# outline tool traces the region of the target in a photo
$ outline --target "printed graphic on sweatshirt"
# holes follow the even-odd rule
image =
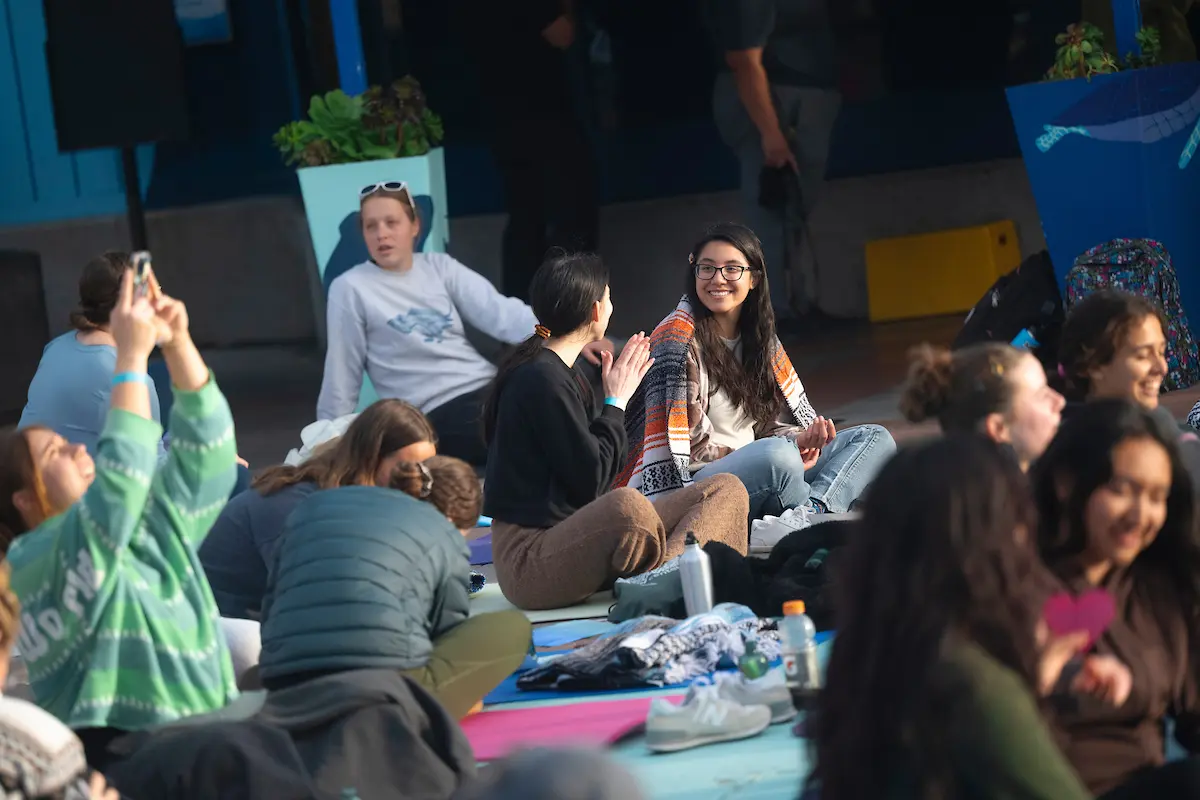
[[[452,325],[452,315],[427,308],[416,308],[400,314],[388,321],[388,326],[404,334],[415,334],[423,337],[426,343],[440,343],[445,341],[445,333]]]
[[[90,552],[85,547],[77,553],[75,566],[65,569],[65,582],[57,605],[52,604],[35,614],[26,609],[21,616],[21,629],[17,644],[18,651],[28,664],[33,665],[49,652],[52,642],[61,642],[72,632],[71,627],[80,623],[85,613],[84,603],[89,603],[94,599],[99,581]],[[68,618],[64,619],[61,609],[67,613]]]

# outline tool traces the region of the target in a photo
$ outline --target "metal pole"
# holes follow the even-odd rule
[[[149,250],[148,245],[145,214],[140,193],[140,182],[136,158],[136,151],[134,146],[121,147],[121,157],[129,230],[133,250]]]
[[[1139,51],[1136,36],[1142,25],[1142,16],[1140,6],[1140,0],[1112,0],[1112,6],[1116,43],[1116,51],[1112,54],[1122,60],[1130,53],[1137,54]]]
[[[329,4],[338,66],[340,87],[347,94],[352,96],[362,94],[368,87],[361,32],[358,13],[357,0],[329,0]]]

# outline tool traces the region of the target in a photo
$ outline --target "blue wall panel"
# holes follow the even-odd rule
[[[0,0],[0,175],[0,225],[15,225],[117,213],[125,208],[119,157],[115,150],[101,150],[72,154],[59,153],[45,55],[45,26],[41,3],[28,0]],[[139,164],[143,172],[143,191],[148,181],[153,159],[153,147],[139,148]]]

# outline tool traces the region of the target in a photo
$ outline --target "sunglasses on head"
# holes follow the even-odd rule
[[[384,191],[404,194],[410,204],[412,203],[411,193],[407,183],[403,181],[387,181],[364,186],[360,191],[360,200],[364,199],[377,192]]]

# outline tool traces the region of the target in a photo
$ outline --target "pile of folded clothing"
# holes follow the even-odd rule
[[[743,653],[747,642],[752,640],[761,654],[774,661],[781,654],[776,621],[758,618],[748,607],[722,603],[710,612],[681,621],[665,617],[645,616],[625,622],[606,635],[568,653],[555,657],[518,677],[518,688],[528,690],[590,691],[680,684],[722,668],[732,668]]]

